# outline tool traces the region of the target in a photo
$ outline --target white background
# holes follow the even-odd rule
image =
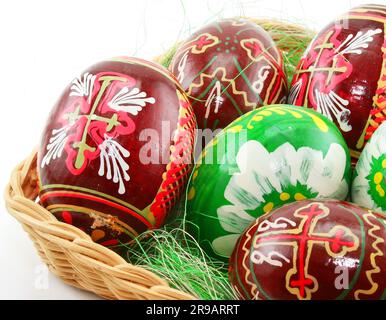
[[[0,109],[2,113],[0,117],[0,187],[2,191],[14,166],[28,155],[37,144],[48,113],[65,86],[84,69],[96,62],[114,56],[131,55],[150,59],[186,36],[193,30],[214,19],[239,15],[285,19],[318,30],[330,21],[353,6],[368,2],[386,4],[386,0],[377,1],[335,0],[309,1],[305,0],[231,1],[199,0],[103,0],[27,1],[13,0],[0,2]],[[19,225],[6,211],[2,196],[0,202],[0,299],[95,299],[94,295],[69,287],[47,271],[40,261],[28,237]]]

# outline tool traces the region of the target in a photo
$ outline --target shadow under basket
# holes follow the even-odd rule
[[[154,273],[141,267],[130,264],[115,252],[92,241],[91,237],[81,230],[71,225],[58,221],[51,213],[36,202],[38,196],[37,183],[37,171],[36,167],[37,155],[35,151],[12,171],[10,181],[5,190],[5,201],[7,209],[21,224],[32,240],[41,258],[51,271],[68,284],[94,293],[108,299],[131,299],[135,300],[158,299],[198,299],[190,294],[171,288],[169,284]],[[312,32],[300,26],[278,21],[249,19],[264,28],[272,37],[282,51],[285,59],[287,72],[291,76],[297,62],[305,48],[313,36]],[[155,60],[167,66],[175,50],[174,47]]]

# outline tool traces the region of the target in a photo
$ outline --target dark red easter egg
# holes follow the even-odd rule
[[[44,130],[38,155],[39,195],[41,204],[60,220],[78,227],[90,234],[93,240],[107,246],[113,246],[126,243],[145,230],[161,226],[181,194],[187,180],[191,167],[191,159],[194,142],[195,117],[185,94],[172,74],[161,66],[139,59],[122,57],[99,63],[86,70],[67,87],[53,109]]]
[[[300,299],[386,299],[386,293],[386,216],[347,202],[335,200],[303,200],[280,207],[257,219],[240,237],[231,257],[229,275],[233,286],[242,299]]]
[[[223,128],[243,114],[260,106],[265,105],[285,102],[287,93],[287,81],[285,76],[282,56],[274,42],[266,31],[254,23],[239,19],[227,19],[214,22],[202,28],[189,37],[177,50],[172,60],[170,68],[182,85],[190,99],[197,118],[198,128],[202,129],[208,128],[213,130]]]
[[[316,36],[307,49],[298,66],[292,82],[289,98],[289,103],[315,109],[334,121],[340,129],[350,149],[354,161],[355,163],[365,144],[382,121],[386,120],[386,7],[381,5],[365,5],[353,9],[328,25]]]

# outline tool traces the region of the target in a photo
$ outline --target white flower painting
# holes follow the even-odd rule
[[[333,117],[335,118],[339,126],[343,132],[348,132],[352,130],[352,126],[349,123],[349,118],[351,111],[347,107],[349,103],[348,100],[342,98],[338,95],[332,90],[328,93],[321,92],[315,88],[314,93],[316,99],[317,111],[321,113],[331,120],[334,121]]]
[[[232,176],[225,190],[224,196],[231,204],[218,207],[217,214],[222,228],[230,234],[215,239],[212,244],[214,250],[219,256],[229,257],[239,236],[256,217],[247,212],[259,208],[266,204],[265,197],[273,193],[281,194],[286,191],[289,186],[305,186],[316,194],[318,198],[328,198],[345,199],[348,192],[348,185],[345,179],[346,153],[342,146],[336,143],[331,144],[325,157],[322,152],[308,147],[301,147],[297,149],[289,143],[285,143],[272,152],[268,151],[259,141],[252,140],[245,143],[238,152],[236,160],[239,171]]]
[[[130,154],[126,149],[111,137],[105,134],[105,139],[103,143],[99,145],[100,153],[100,166],[98,172],[99,176],[105,176],[107,180],[111,180],[119,185],[118,192],[120,194],[125,194],[125,188],[124,181],[129,181],[130,177],[128,173],[129,166],[125,160],[125,158],[128,158]]]
[[[82,76],[84,77],[79,77],[75,78],[72,82],[70,96],[73,96],[86,97],[89,104],[91,101],[96,76],[90,73],[86,73]]]
[[[63,152],[63,150],[67,142],[67,134],[68,126],[66,126],[59,129],[56,129],[52,130],[52,134],[51,138],[50,138],[46,148],[47,152],[46,153],[42,159],[41,164],[41,168],[44,168],[44,166],[49,165],[50,161],[61,157]]]
[[[373,191],[379,194],[379,199],[383,199],[383,204],[386,208],[386,202],[385,191],[382,187],[381,184],[385,185],[386,178],[384,174],[386,171],[386,161],[384,160],[379,165],[383,170],[383,172],[376,172],[371,175],[373,168],[375,168],[373,162],[381,158],[386,158],[386,122],[383,122],[374,133],[362,152],[355,169],[356,175],[352,183],[351,196],[354,202],[362,206],[381,212],[386,210],[381,208],[381,202],[377,203],[371,193],[370,184],[373,184],[375,190]],[[377,182],[380,186],[377,188]]]
[[[345,40],[335,49],[335,53],[340,54],[362,54],[362,50],[368,48],[369,43],[373,41],[373,37],[374,35],[382,33],[382,30],[379,28],[372,30],[372,29],[365,31],[367,32],[358,31],[355,36],[353,34],[349,34]]]
[[[127,112],[133,115],[137,115],[147,103],[154,104],[156,100],[152,97],[147,97],[146,92],[141,91],[137,88],[133,88],[123,87],[112,99],[108,104],[109,107],[116,111],[122,111]]]

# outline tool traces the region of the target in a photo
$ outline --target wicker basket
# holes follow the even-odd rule
[[[5,192],[5,200],[8,211],[19,221],[34,243],[42,260],[48,265],[51,271],[69,284],[95,293],[103,297],[111,299],[194,299],[194,297],[172,288],[163,280],[154,274],[142,268],[131,265],[116,253],[105,247],[93,242],[88,235],[76,227],[60,222],[48,211],[34,201],[37,197],[37,191],[36,152],[32,152],[31,156],[15,168]]]
[[[19,221],[34,243],[41,258],[48,266],[50,270],[68,284],[94,293],[105,298],[114,299],[196,299],[196,297],[170,287],[168,283],[153,273],[143,268],[129,264],[119,255],[107,248],[93,242],[87,234],[72,225],[60,222],[47,210],[41,206],[35,201],[38,195],[36,163],[37,159],[35,150],[29,157],[15,168],[11,175],[10,181],[5,190],[5,201],[8,211]],[[296,25],[266,20],[251,20],[264,27],[276,41],[283,32],[287,32],[294,37],[305,37],[310,39],[312,35],[308,30]],[[278,45],[285,50],[285,46]]]

